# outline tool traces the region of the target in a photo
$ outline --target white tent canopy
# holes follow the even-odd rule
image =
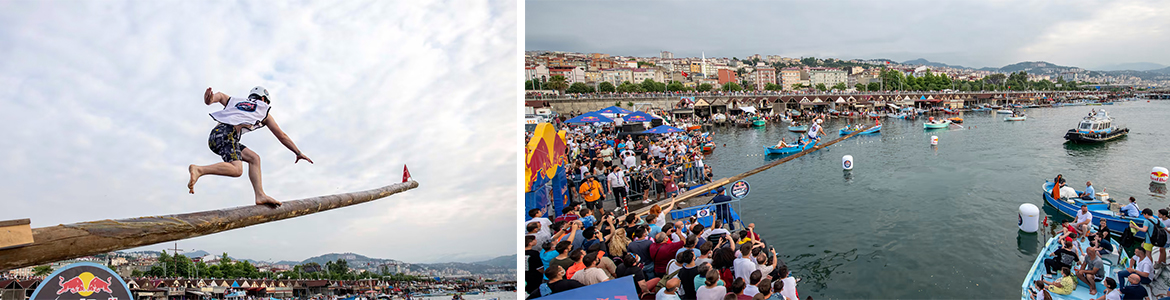
[[[739,109],[740,109],[747,113],[757,113],[756,109],[754,107],[748,106],[746,107],[739,107]]]

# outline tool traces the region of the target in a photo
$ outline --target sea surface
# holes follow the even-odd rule
[[[466,300],[484,300],[488,299],[507,300],[512,300],[517,299],[517,292],[492,292],[488,293],[474,295],[463,295],[462,298]],[[452,296],[433,296],[435,297],[430,297],[418,298],[424,300],[448,300],[452,299]]]
[[[1036,204],[1049,219],[1067,218],[1045,204],[1040,194],[1041,184],[1062,173],[1070,186],[1083,190],[1085,181],[1092,181],[1098,192],[1104,189],[1115,199],[1137,198],[1141,208],[1165,208],[1170,202],[1164,195],[1151,192],[1149,175],[1153,166],[1170,166],[1167,148],[1170,144],[1170,101],[1137,101],[1108,106],[1085,106],[1027,109],[1028,119],[1022,122],[1004,122],[1004,115],[992,112],[962,113],[965,123],[947,129],[923,130],[924,117],[916,120],[885,119],[880,135],[857,136],[747,178],[751,189],[740,210],[745,221],[754,223],[765,240],[774,245],[796,275],[804,280],[797,285],[801,298],[830,299],[883,298],[1019,298],[1023,278],[1051,233],[1051,226],[1038,233],[1024,233],[1017,228],[1017,208],[1024,203]],[[769,123],[766,128],[714,128],[715,142],[719,147],[704,161],[713,166],[716,178],[728,177],[762,165],[777,158],[762,155],[764,145],[775,145],[780,137],[796,138],[783,124]],[[1115,118],[1114,124],[1129,127],[1132,133],[1122,139],[1101,145],[1066,145],[1063,135],[1092,110],[1104,108]],[[848,123],[847,119],[827,121],[825,142],[838,137],[837,130]],[[842,156],[853,155],[856,164],[852,171],[842,171]],[[939,146],[930,146],[931,136],[938,136]]]

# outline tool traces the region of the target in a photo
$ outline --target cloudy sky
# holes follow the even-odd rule
[[[1124,63],[1147,62],[1170,65],[1170,57],[1165,54],[1170,45],[1170,6],[1164,1],[1098,0],[1043,1],[974,0],[810,1],[526,1],[525,49],[607,53],[619,55],[656,56],[663,50],[675,52],[675,56],[699,56],[703,50],[709,56],[742,57],[754,54],[778,54],[792,57],[885,58],[901,61],[923,58],[933,61],[976,67],[1001,66],[1018,62],[1042,60],[1058,64],[1094,68]]]
[[[415,262],[476,260],[515,253],[517,169],[516,5],[515,1],[331,1],[289,3],[285,1],[0,1],[0,116],[9,126],[0,132],[0,200],[0,220],[31,217],[33,228],[83,221],[193,212],[253,204],[248,178],[203,177],[192,196],[187,193],[187,164],[210,164],[221,160],[207,148],[208,132],[216,124],[207,114],[222,108],[202,104],[202,93],[208,86],[233,96],[244,96],[253,86],[262,85],[272,93],[272,115],[315,165],[299,162],[266,130],[246,134],[241,141],[263,158],[264,185],[270,196],[285,200],[364,190],[399,182],[406,163],[420,188],[367,204],[180,241],[178,247],[264,260],[299,260],[330,252],[353,252],[369,256]],[[169,243],[142,248],[156,250],[174,245]]]

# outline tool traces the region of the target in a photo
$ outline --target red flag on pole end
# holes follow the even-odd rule
[[[403,177],[402,182],[404,183],[408,181],[411,177],[408,169],[406,165],[404,165]]]

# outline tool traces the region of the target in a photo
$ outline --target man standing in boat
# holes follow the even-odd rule
[[[202,175],[216,175],[238,177],[243,174],[243,162],[248,163],[248,174],[254,190],[256,204],[279,206],[281,202],[267,195],[263,190],[261,177],[260,158],[258,154],[239,143],[242,134],[265,127],[269,127],[274,136],[286,147],[296,155],[294,163],[305,160],[312,164],[314,162],[302,153],[288,136],[282,131],[274,118],[269,112],[270,96],[265,88],[258,86],[251,90],[249,96],[245,98],[231,97],[222,93],[213,93],[210,87],[205,91],[204,101],[207,106],[216,103],[223,105],[225,109],[209,114],[218,123],[211,131],[208,142],[210,150],[221,157],[222,162],[204,166],[189,165],[190,180],[188,184],[189,192],[194,193],[193,186]]]

